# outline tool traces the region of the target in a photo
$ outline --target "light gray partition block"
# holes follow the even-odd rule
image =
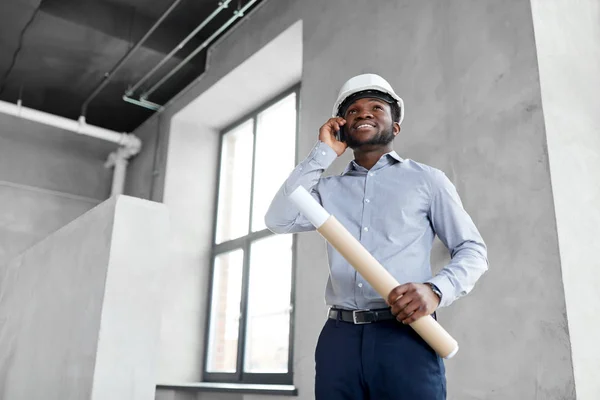
[[[125,196],[118,196],[104,202],[0,267],[0,399],[8,400],[154,400],[159,341],[162,274],[167,264],[169,225],[168,214],[165,205]]]

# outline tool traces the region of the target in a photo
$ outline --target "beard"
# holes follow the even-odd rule
[[[386,145],[393,141],[395,137],[393,131],[393,123],[386,129],[381,131],[372,137],[364,141],[358,140],[351,135],[346,135],[346,143],[350,148],[355,149],[359,148],[363,146],[375,146]]]

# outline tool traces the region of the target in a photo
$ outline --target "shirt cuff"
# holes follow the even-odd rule
[[[326,169],[334,162],[337,157],[337,153],[329,146],[323,142],[319,140],[315,145],[307,158],[309,160],[316,163],[320,168]]]
[[[442,275],[438,275],[426,281],[429,283],[432,283],[439,289],[442,294],[438,308],[445,307],[449,305],[453,302],[453,298],[452,294],[454,290],[454,287],[450,281],[446,276]]]

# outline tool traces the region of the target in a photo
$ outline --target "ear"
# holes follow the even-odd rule
[[[393,130],[394,136],[396,136],[400,133],[401,129],[401,127],[399,123],[398,122],[394,122],[393,125]]]

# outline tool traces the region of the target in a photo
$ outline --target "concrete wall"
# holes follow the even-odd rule
[[[217,176],[214,172],[214,166],[218,163],[219,135],[210,128],[175,119],[171,125],[168,159],[164,191],[164,203],[170,210],[172,226],[172,236],[169,244],[170,254],[168,273],[164,281],[166,296],[162,308],[163,322],[162,327],[159,383],[165,382],[198,381],[202,375],[202,362],[204,350],[204,331],[201,327],[205,324],[207,303],[206,286],[211,258],[214,206],[214,197],[206,194],[214,191]]]
[[[0,260],[7,260],[82,214],[108,197],[112,178],[112,170],[104,168],[103,164],[110,151],[114,150],[115,146],[101,141],[14,117],[0,114]]]
[[[439,313],[441,322],[461,343],[460,355],[447,362],[449,399],[574,399],[573,371],[545,133],[530,1],[486,2],[468,0],[419,2],[390,0],[371,2],[277,0],[266,2],[211,51],[208,71],[169,105],[160,118],[168,120],[299,19],[303,24],[303,55],[298,154],[303,158],[316,141],[318,128],[329,116],[338,89],[346,79],[358,73],[374,72],[386,77],[405,100],[407,112],[403,130],[395,145],[401,156],[442,168],[456,185],[466,207],[489,245],[490,270],[471,295]],[[326,258],[323,241],[318,234],[299,235],[296,283],[296,320],[294,378],[301,399],[311,399],[314,379],[314,347],[326,314],[323,295],[327,273]],[[336,161],[329,173],[340,172],[352,155],[348,154]],[[175,334],[163,342],[176,348],[178,338]],[[201,393],[199,399],[233,397]],[[256,395],[235,395],[246,400],[264,398]],[[216,165],[201,174],[216,174]],[[209,282],[203,282],[198,290],[205,290]],[[198,186],[207,182],[199,176]]]
[[[168,148],[168,135],[170,120],[159,114],[153,118],[136,130],[135,133],[142,141],[143,145],[141,152],[130,160],[128,167],[127,176],[124,189],[124,194],[145,199],[156,201],[162,201],[165,180],[166,160]]]
[[[155,397],[156,372],[161,314],[156,312],[162,302],[163,273],[166,265],[169,228],[168,214],[164,205],[127,197],[119,196],[110,199],[59,230],[9,262],[0,264],[0,388],[0,398],[15,400],[45,399],[52,400],[93,400],[116,399],[151,400]]]
[[[600,237],[597,232],[600,225],[600,112],[600,100],[597,93],[600,83],[600,2],[581,0],[573,1],[561,0],[547,1],[533,0],[532,5],[538,54],[543,104],[556,214],[570,335],[572,348],[577,398],[583,400],[598,398],[600,391],[600,347],[598,343],[600,336],[600,305],[596,296],[600,283],[600,259],[597,254],[600,247]]]

